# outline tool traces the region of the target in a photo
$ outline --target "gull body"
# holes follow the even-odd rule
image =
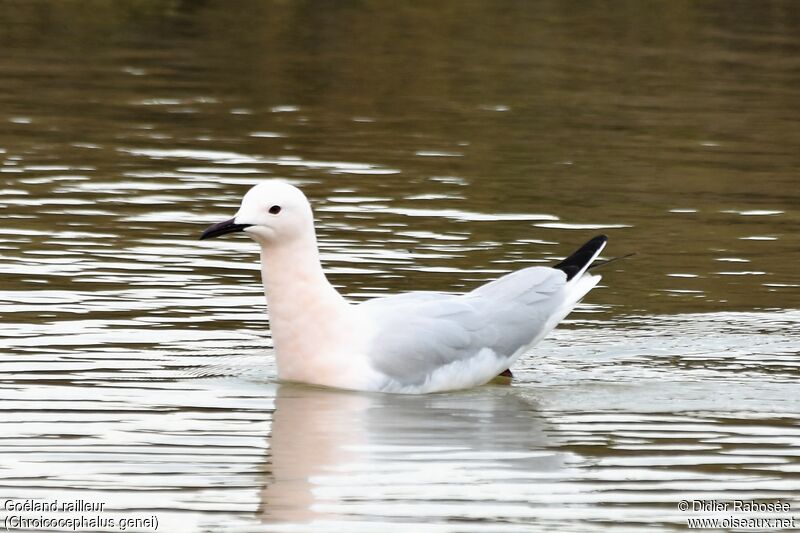
[[[248,190],[235,217],[211,226],[202,234],[201,240],[243,230],[260,245],[261,268],[279,379],[347,389],[415,394],[467,388],[484,384],[506,370],[559,323],[601,278],[587,271],[606,244],[606,236],[597,236],[555,267],[532,267],[513,272],[463,295],[429,292],[415,292],[372,299],[358,304],[350,303],[328,282],[320,262],[312,210],[304,194],[298,188],[279,180],[268,180]]]

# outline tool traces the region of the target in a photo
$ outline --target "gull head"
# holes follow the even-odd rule
[[[233,218],[213,225],[206,229],[201,236],[200,241],[230,233],[243,231],[262,245],[284,243],[314,232],[312,210],[306,197],[298,188],[280,180],[269,180],[252,187],[243,197],[240,208]]]

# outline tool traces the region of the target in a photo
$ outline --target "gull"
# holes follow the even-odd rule
[[[568,257],[552,267],[534,266],[512,272],[462,295],[422,291],[379,297],[359,303],[348,302],[327,280],[320,261],[312,208],[301,189],[280,180],[266,180],[247,191],[234,218],[209,226],[201,235],[201,240],[236,232],[246,232],[260,247],[261,268],[279,380],[346,389],[408,394],[419,394],[469,388],[481,385],[508,371],[518,358],[550,332],[601,279],[588,271],[608,241],[604,234],[593,238]]]

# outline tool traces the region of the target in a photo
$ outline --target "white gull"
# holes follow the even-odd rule
[[[350,303],[328,282],[320,262],[312,211],[308,200],[299,189],[283,181],[270,180],[252,187],[246,194],[235,217],[209,227],[201,236],[201,240],[239,231],[249,234],[260,246],[263,285],[267,301],[279,379],[347,389],[415,394],[467,388],[483,384],[509,369],[519,357],[551,331],[601,279],[587,271],[607,243],[606,236],[596,236],[569,257],[553,267],[534,266],[513,272],[462,295],[433,292],[414,292],[377,298],[356,304]]]

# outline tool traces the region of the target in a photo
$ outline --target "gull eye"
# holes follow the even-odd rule
[[[269,213],[275,215],[279,214],[281,210],[281,207],[277,205],[274,205],[269,208]]]

